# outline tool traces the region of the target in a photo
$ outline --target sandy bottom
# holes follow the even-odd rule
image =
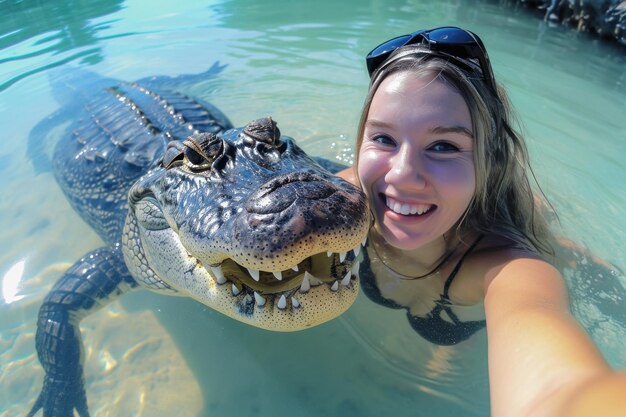
[[[90,411],[93,416],[167,416],[178,415],[184,403],[185,415],[196,416],[202,407],[202,399],[199,386],[187,364],[168,334],[151,311],[129,312],[117,301],[108,307],[84,320],[81,324],[85,350],[85,373]],[[34,352],[34,327],[30,321],[7,331],[3,329],[1,362],[5,364],[0,375],[0,403],[8,405],[0,415],[4,417],[23,415],[31,406],[38,394],[42,383],[43,371]]]

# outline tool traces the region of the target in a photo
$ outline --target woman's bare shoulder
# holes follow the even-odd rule
[[[355,171],[353,167],[348,167],[336,173],[337,176],[349,182],[354,185],[358,185],[358,182],[356,176]]]
[[[453,292],[460,293],[467,295],[473,294],[472,299],[484,298],[490,283],[495,277],[499,276],[504,269],[512,263],[519,267],[525,268],[521,265],[527,265],[539,263],[549,266],[538,253],[525,245],[506,237],[495,235],[486,235],[481,237],[476,245],[468,255],[463,263],[463,267],[459,272],[456,284]]]

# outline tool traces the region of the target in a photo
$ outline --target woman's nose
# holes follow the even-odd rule
[[[426,179],[424,170],[418,154],[417,153],[405,148],[406,149],[400,149],[398,153],[391,158],[391,164],[390,169],[386,177],[388,182],[400,187],[423,189],[426,185]]]

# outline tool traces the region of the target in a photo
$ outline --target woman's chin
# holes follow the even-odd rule
[[[407,231],[399,229],[395,227],[389,227],[383,223],[383,227],[378,228],[378,232],[388,245],[401,250],[413,250],[421,248],[434,240],[431,236],[421,233],[407,233]]]

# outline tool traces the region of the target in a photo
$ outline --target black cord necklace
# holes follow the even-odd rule
[[[372,241],[372,247],[378,258],[384,266],[396,274],[400,276],[399,278],[403,280],[417,280],[425,278],[437,272],[452,256],[456,251],[460,243],[460,242],[451,250],[447,253],[443,255],[441,259],[433,269],[426,273],[421,275],[415,276],[411,276],[400,273],[386,263],[383,258],[379,253],[376,248],[376,243]]]

